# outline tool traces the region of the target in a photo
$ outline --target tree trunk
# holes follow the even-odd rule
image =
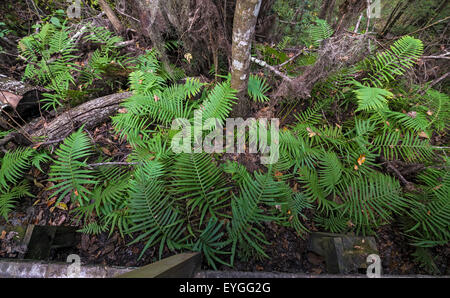
[[[233,116],[238,117],[244,117],[248,114],[249,106],[249,102],[247,94],[248,79],[250,70],[250,53],[252,41],[254,35],[256,23],[261,4],[261,0],[237,0],[233,25],[232,48],[231,81],[231,87],[238,91],[238,97],[239,101],[233,110]]]
[[[98,4],[99,4],[101,8],[105,13],[112,24],[117,33],[120,34],[123,32],[123,26],[118,18],[114,12],[105,0],[98,0]]]
[[[357,18],[363,10],[367,8],[367,0],[345,0],[339,7],[340,15],[341,13],[341,18],[336,29],[335,35],[338,35],[344,32],[348,28],[350,24],[352,24],[353,20]]]

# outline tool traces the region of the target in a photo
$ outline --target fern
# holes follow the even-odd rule
[[[30,160],[34,152],[34,150],[30,148],[19,148],[12,152],[8,151],[1,160],[0,177],[0,191],[4,191],[9,189],[9,184],[17,184],[19,180],[23,177],[24,173],[29,169],[30,165]]]
[[[233,241],[233,247],[232,251],[234,256],[237,244],[243,249],[249,249],[253,250],[260,256],[268,257],[264,250],[263,246],[268,244],[261,229],[263,221],[278,221],[280,217],[272,212],[265,214],[263,206],[270,208],[276,205],[285,205],[292,194],[290,188],[283,182],[275,182],[269,174],[261,174],[254,172],[254,179],[243,169],[241,165],[236,166],[228,166],[227,171],[231,173],[238,182],[240,191],[238,196],[234,195],[231,203],[233,216],[230,236]]]
[[[314,25],[309,26],[307,30],[308,38],[311,44],[315,47],[321,46],[320,45],[322,40],[324,40],[328,38],[333,34],[333,30],[328,24],[325,20],[317,19]]]
[[[363,111],[383,110],[387,109],[387,103],[388,103],[386,98],[394,97],[392,93],[384,89],[369,87],[364,86],[358,83],[356,83],[359,88],[354,91],[358,100],[358,108],[356,111],[364,110]]]
[[[92,170],[86,168],[87,166],[86,160],[92,153],[92,151],[89,139],[83,132],[81,127],[78,131],[73,133],[68,137],[64,141],[56,152],[55,151],[57,157],[50,169],[49,177],[52,177],[48,180],[56,183],[50,190],[57,190],[51,195],[54,196],[58,195],[58,202],[70,193],[71,198],[77,200],[82,205],[90,200],[88,196],[91,192],[87,187],[89,185],[96,185],[95,177]]]
[[[341,212],[352,220],[353,224],[359,227],[369,226],[373,225],[377,226],[378,220],[389,220],[391,217],[391,213],[399,213],[405,210],[408,205],[407,200],[401,196],[401,189],[398,181],[381,173],[377,173],[366,177],[361,177],[348,183],[344,189],[342,196],[343,203]]]
[[[411,133],[406,133],[402,137],[400,132],[393,132],[386,128],[381,134],[374,139],[373,144],[379,153],[384,155],[387,159],[397,159],[402,158],[408,161],[422,161],[431,160],[433,157],[433,150],[428,141],[426,140],[422,140],[417,136],[415,136]]]
[[[404,36],[398,40],[387,50],[365,60],[362,64],[362,69],[369,70],[368,78],[364,80],[376,87],[381,87],[385,83],[394,80],[396,76],[401,75],[408,69],[411,68],[418,59],[423,54],[423,45],[421,41],[409,36]]]
[[[23,182],[5,191],[0,192],[0,216],[4,217],[7,222],[8,220],[8,215],[11,210],[15,207],[16,200],[23,197],[28,196],[32,197],[33,196],[29,191],[29,187],[27,183]]]
[[[143,254],[149,247],[159,243],[159,256],[161,258],[165,245],[172,250],[181,248],[185,239],[183,233],[185,230],[185,221],[178,210],[174,206],[172,198],[165,188],[164,183],[161,179],[164,173],[161,164],[157,162],[145,163],[135,171],[135,179],[131,180],[130,195],[130,220],[132,224],[127,232],[140,234],[130,244],[136,243],[142,240],[147,241],[139,257],[140,259]]]
[[[229,266],[230,265],[222,260],[220,256],[226,255],[230,255],[232,253],[227,251],[223,251],[223,248],[227,246],[231,243],[230,239],[225,240],[221,241],[225,234],[223,230],[223,223],[219,222],[216,218],[212,218],[204,229],[198,237],[197,241],[192,245],[192,250],[195,251],[201,252],[210,266],[211,266],[217,271],[216,262],[225,265]]]
[[[255,101],[264,102],[268,101],[271,99],[269,97],[265,95],[270,89],[270,88],[267,84],[265,79],[254,75],[250,75],[248,82],[248,93],[251,98]]]
[[[204,153],[200,154],[193,153],[193,154],[182,153],[177,156],[171,171],[173,179],[171,183],[172,187],[172,192],[177,198],[177,200],[186,200],[186,206],[188,209],[188,216],[198,209],[198,215],[201,226],[207,213],[216,218],[220,214],[219,211],[225,207],[229,202],[228,187],[226,187],[219,167],[214,164],[210,155]]]

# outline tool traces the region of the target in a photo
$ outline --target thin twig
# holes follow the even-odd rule
[[[95,167],[109,165],[122,165],[124,166],[137,165],[141,163],[137,162],[101,162],[103,163],[98,163],[88,164],[88,167]]]
[[[274,67],[268,64],[264,61],[256,58],[254,57],[250,57],[251,61],[257,64],[270,70],[276,74],[277,75],[288,81],[292,81],[292,79],[290,78],[285,74],[281,72]]]

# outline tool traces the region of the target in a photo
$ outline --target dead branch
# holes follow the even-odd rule
[[[123,32],[123,26],[118,18],[114,12],[105,0],[98,0],[98,3],[103,11],[105,12],[108,18],[112,24],[117,33],[119,33],[119,34]]]

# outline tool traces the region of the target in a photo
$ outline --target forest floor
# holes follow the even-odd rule
[[[295,273],[328,274],[324,258],[308,251],[309,233],[300,238],[293,229],[265,222],[263,231],[270,244],[265,247],[265,251],[270,259],[250,259],[246,261],[236,259],[233,268],[222,265],[218,270],[259,271],[271,271]],[[83,264],[94,264],[135,267],[145,265],[158,260],[158,247],[148,248],[140,259],[138,258],[146,242],[129,245],[132,239],[129,235],[121,236],[117,230],[111,234],[104,232],[97,235],[78,234],[78,244],[72,248],[52,251],[49,261],[65,261],[67,256],[72,253],[80,255]],[[28,180],[33,181],[31,191],[35,197],[22,198],[18,203],[16,208],[10,213],[8,223],[0,217],[0,225],[25,225],[29,224],[57,226],[82,226],[73,221],[74,217],[72,210],[76,207],[67,196],[61,204],[56,205],[56,198],[51,198],[51,192],[47,190],[52,185],[47,180],[48,167],[43,167],[43,173],[34,168],[27,175]],[[401,230],[395,223],[380,227],[377,231],[375,237],[381,260],[384,274],[402,275],[427,274],[429,273],[415,263],[412,255],[414,248],[408,244],[408,240],[402,235]],[[117,161],[124,161],[131,151],[131,147],[115,135],[111,123],[107,122],[87,132],[95,146],[105,154]],[[449,260],[450,252],[450,244],[432,249],[436,265],[442,274],[450,274]],[[21,78],[24,68],[24,63],[18,63],[14,58],[10,57],[0,63],[0,72],[17,79]],[[9,244],[10,235],[4,235],[0,230],[0,258],[18,258],[18,252]],[[254,156],[243,155],[238,157],[238,161],[246,166],[251,173],[259,168]],[[309,220],[303,223],[311,232],[320,231],[312,220],[314,216],[313,211],[309,211],[306,215]],[[434,145],[446,144],[449,140],[440,140],[433,136]],[[163,253],[162,258],[175,254],[166,248]],[[297,107],[298,111],[306,109],[307,102]],[[292,115],[286,118],[285,123],[294,120]],[[212,269],[205,262],[202,269]],[[57,148],[58,144],[54,144],[53,151]]]
[[[270,244],[264,248],[270,259],[250,259],[246,261],[236,260],[233,269],[223,265],[217,269],[222,270],[259,271],[320,274],[328,273],[324,258],[307,250],[309,234],[305,235],[303,240],[292,228],[283,227],[272,223],[265,223],[263,232]],[[114,231],[110,236],[108,231],[96,235],[78,234],[78,246],[68,249],[62,249],[51,251],[50,261],[65,261],[67,255],[74,253],[80,255],[83,263],[122,266],[142,266],[158,260],[158,247],[150,247],[138,261],[138,258],[146,242],[129,245],[132,240],[130,236],[121,237],[118,231]],[[35,197],[22,199],[15,210],[10,213],[8,225],[25,225],[29,224],[58,226],[65,225],[77,226],[72,211],[75,207],[68,197],[62,201],[65,205],[55,205],[55,198],[49,199],[51,193],[47,190],[51,182],[46,182],[48,169],[43,168],[44,173],[34,169],[30,170],[29,177],[34,183],[32,190]],[[418,266],[411,255],[414,251],[396,225],[387,225],[378,229],[375,237],[385,274],[403,275],[408,274],[427,274],[427,272]],[[112,157],[117,161],[123,161],[130,152],[130,147],[126,142],[120,141],[114,133],[110,123],[105,123],[89,132],[90,136],[95,144],[103,153]],[[433,250],[437,266],[442,273],[449,274],[448,257],[450,253],[450,245]],[[0,248],[0,258],[16,258],[18,253],[8,245],[8,241],[2,241]],[[311,232],[319,231],[312,220],[303,223]],[[163,258],[174,254],[165,248]],[[6,225],[5,219],[0,219],[0,225]],[[204,262],[203,269],[212,269]],[[306,214],[309,219],[313,218],[312,211],[308,211],[312,214]],[[8,235],[3,235],[6,240]]]

